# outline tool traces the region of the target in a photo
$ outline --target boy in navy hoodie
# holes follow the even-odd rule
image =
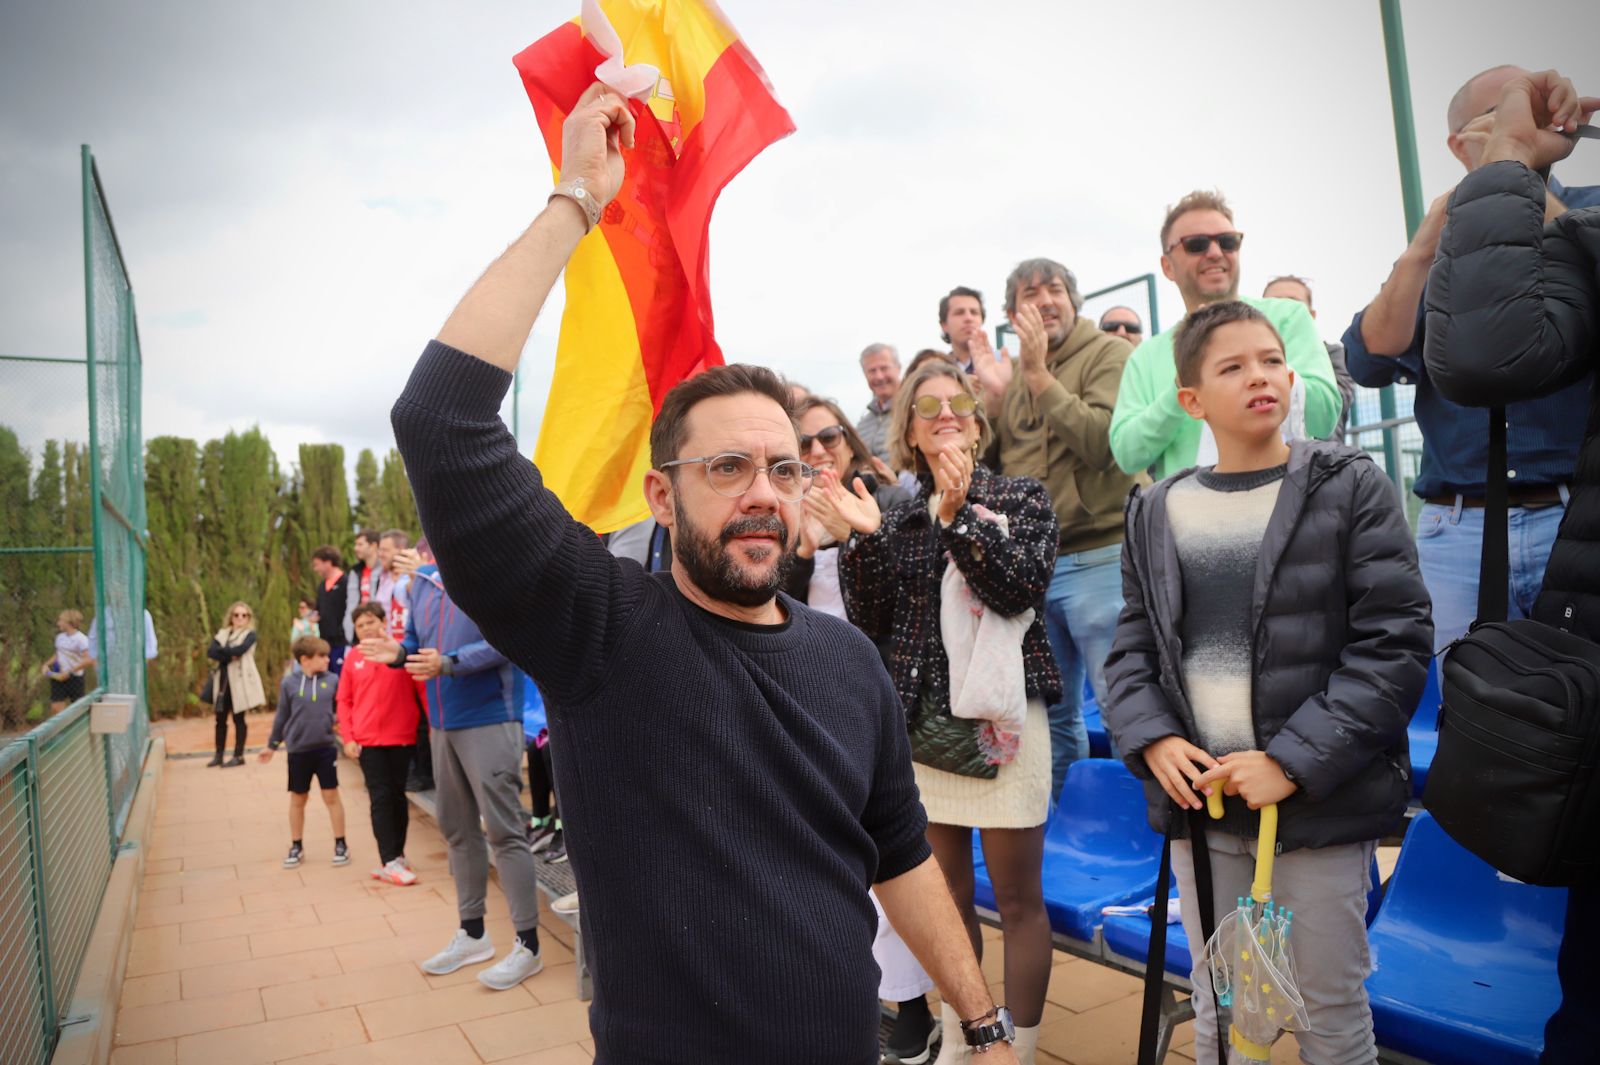
[[[1306,1060],[1369,1061],[1376,1054],[1364,981],[1371,969],[1364,924],[1369,871],[1376,840],[1399,826],[1411,792],[1405,729],[1422,690],[1432,646],[1430,606],[1403,511],[1391,483],[1363,451],[1331,443],[1281,440],[1293,379],[1277,332],[1259,310],[1232,300],[1203,307],[1187,317],[1174,340],[1179,402],[1191,417],[1207,421],[1218,443],[1216,466],[1184,471],[1129,499],[1123,560],[1125,600],[1107,669],[1110,699],[1105,715],[1127,766],[1145,782],[1151,826],[1184,828],[1175,806],[1199,811],[1215,788],[1224,794],[1224,817],[1207,830],[1218,923],[1250,889],[1261,806],[1279,804],[1278,852],[1273,885],[1273,902],[1293,912],[1295,958],[1310,1024],[1295,1035]],[[1172,844],[1184,924],[1195,953],[1196,1060],[1216,1061],[1218,1026],[1196,896],[1193,853],[1186,837]]]
[[[331,645],[319,637],[305,636],[294,641],[291,651],[302,672],[285,674],[281,682],[274,721],[268,744],[258,757],[262,763],[270,762],[279,745],[288,745],[289,820],[292,845],[282,864],[288,869],[300,865],[303,858],[303,830],[312,777],[317,777],[322,798],[329,814],[335,841],[332,865],[345,865],[349,860],[343,807],[338,790],[337,766],[338,744],[334,732],[338,675],[329,672]]]

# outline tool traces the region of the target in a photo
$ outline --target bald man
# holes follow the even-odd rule
[[[1437,391],[1421,358],[1425,343],[1424,290],[1446,220],[1449,191],[1437,198],[1373,301],[1357,315],[1343,337],[1347,368],[1358,385],[1376,388],[1392,384],[1415,384],[1414,412],[1424,445],[1413,491],[1423,501],[1416,524],[1420,569],[1433,601],[1436,653],[1464,634],[1476,615],[1486,489],[1488,412],[1456,405]],[[1509,478],[1509,522],[1517,548],[1512,553],[1509,617],[1529,617],[1564,513],[1588,416],[1589,377],[1537,398],[1506,405]],[[1472,76],[1453,97],[1447,111],[1447,146],[1469,173],[1483,161],[1498,99],[1508,82],[1527,73],[1515,66],[1498,66]],[[1546,198],[1547,219],[1577,208],[1600,205],[1600,187],[1564,188],[1551,177]]]
[[[1136,311],[1126,306],[1116,306],[1109,309],[1101,316],[1098,327],[1101,331],[1122,337],[1135,347],[1143,340],[1143,328],[1142,319]]]

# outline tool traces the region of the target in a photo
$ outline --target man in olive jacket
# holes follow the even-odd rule
[[[994,422],[995,444],[988,458],[1003,475],[1034,477],[1048,489],[1061,531],[1056,565],[1045,602],[1046,629],[1062,676],[1062,698],[1049,708],[1052,742],[1052,796],[1058,796],[1069,764],[1090,754],[1081,705],[1086,674],[1101,707],[1106,701],[1105,665],[1122,603],[1120,570],[1123,504],[1132,486],[1145,478],[1123,473],[1110,451],[1109,428],[1123,371],[1133,348],[1121,337],[1103,332],[1079,313],[1083,302],[1073,273],[1060,263],[1042,257],[1018,264],[1006,281],[1005,308],[1022,346],[1017,362],[978,360],[975,366]]]

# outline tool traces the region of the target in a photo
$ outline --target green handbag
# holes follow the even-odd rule
[[[978,744],[975,733],[982,722],[956,718],[945,708],[931,702],[928,692],[924,692],[916,714],[907,725],[913,758],[916,763],[963,776],[992,780],[998,775],[999,766],[988,762]]]

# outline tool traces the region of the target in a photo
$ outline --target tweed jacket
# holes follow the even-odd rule
[[[954,561],[982,603],[1008,617],[1032,608],[1037,613],[1022,642],[1027,695],[1053,702],[1060,698],[1061,681],[1043,622],[1043,604],[1057,556],[1058,528],[1050,497],[1042,484],[1034,479],[1002,477],[980,464],[975,467],[966,502],[950,525],[938,525],[928,510],[932,479],[924,474],[918,496],[885,512],[880,529],[868,536],[852,535],[840,553],[840,581],[849,619],[876,642],[888,641],[890,673],[909,717],[914,714],[926,694],[945,714],[949,712],[949,672],[939,622],[941,580],[949,561]],[[974,511],[975,504],[1009,517],[1009,535]]]

